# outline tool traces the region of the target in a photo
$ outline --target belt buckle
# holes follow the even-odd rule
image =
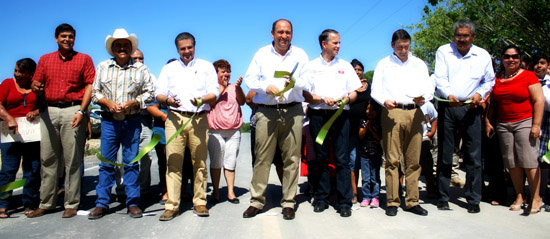
[[[126,115],[121,113],[114,113],[113,115],[113,119],[117,120],[118,121],[123,121],[126,117]]]

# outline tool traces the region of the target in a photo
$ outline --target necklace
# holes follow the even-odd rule
[[[503,73],[502,71],[503,79],[508,79],[513,77],[517,75],[519,71],[519,69],[517,70],[511,74],[510,75],[506,75],[504,71]]]

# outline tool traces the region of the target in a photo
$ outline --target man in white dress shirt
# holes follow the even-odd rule
[[[418,179],[421,173],[421,168],[419,162],[421,148],[424,117],[420,108],[426,101],[431,99],[434,89],[434,83],[430,78],[426,64],[420,59],[414,56],[409,52],[411,41],[410,35],[404,30],[400,29],[393,33],[391,45],[393,49],[393,54],[381,60],[374,71],[371,97],[384,107],[381,114],[383,146],[386,157],[385,170],[386,177],[387,205],[386,215],[395,216],[400,205],[399,190],[399,157],[404,156],[404,163],[406,187],[406,210],[418,215],[427,216],[428,212],[419,205]]]
[[[193,167],[194,181],[193,212],[199,216],[210,216],[206,206],[206,196],[207,174],[206,161],[207,157],[208,125],[206,111],[210,110],[210,103],[216,102],[219,92],[217,73],[211,63],[201,59],[195,58],[195,39],[192,34],[185,32],[177,36],[175,42],[180,58],[166,65],[162,69],[157,82],[156,99],[160,103],[168,106],[169,110],[165,126],[165,133],[168,140],[174,134],[196,113],[194,117],[176,137],[175,139],[166,145],[167,161],[166,183],[167,185],[168,199],[165,205],[165,211],[158,220],[165,221],[171,220],[179,214],[182,174],[182,169],[185,146],[190,149]],[[202,100],[202,105],[197,107]]]
[[[466,183],[464,187],[469,213],[476,213],[480,212],[479,204],[481,199],[482,179],[481,150],[481,117],[482,109],[478,104],[491,92],[495,79],[491,57],[487,51],[472,44],[475,37],[475,24],[468,20],[459,20],[454,26],[454,42],[439,47],[436,53],[436,59],[434,75],[437,86],[437,94],[442,98],[447,99],[451,102],[438,102],[438,108],[440,119],[438,125],[438,137],[439,141],[438,152],[437,175],[438,187],[440,195],[437,206],[439,210],[450,210],[449,203],[449,189],[455,143],[455,133],[459,128],[462,132],[464,159],[466,169]],[[472,100],[470,104],[460,103],[467,100]]]
[[[328,208],[331,185],[328,164],[331,145],[333,149],[336,171],[336,187],[338,204],[337,209],[342,217],[351,217],[351,210],[353,194],[351,186],[351,176],[348,147],[349,135],[348,104],[356,98],[357,94],[355,90],[361,88],[361,82],[350,63],[336,57],[340,48],[340,35],[336,30],[326,29],[319,35],[319,41],[322,51],[320,56],[309,63],[305,68],[302,76],[308,84],[307,94],[311,94],[311,97],[306,97],[309,103],[308,115],[310,120],[311,137],[315,139],[323,126],[337,111],[341,104],[340,100],[345,101],[345,106],[343,111],[333,123],[327,134],[323,144],[314,143],[315,159],[308,163],[312,181],[310,181],[313,188],[314,212],[321,212]]]
[[[250,206],[243,214],[243,218],[250,218],[260,213],[266,203],[265,194],[268,183],[269,173],[277,146],[281,150],[283,162],[283,178],[282,182],[283,194],[281,201],[283,218],[289,220],[295,217],[294,210],[298,179],[298,172],[301,154],[301,140],[303,120],[303,112],[301,104],[304,100],[302,94],[305,84],[300,78],[299,72],[309,60],[305,51],[291,44],[293,29],[289,20],[281,19],[273,23],[271,34],[273,38],[272,43],[259,49],[255,55],[245,75],[244,82],[250,90],[256,92],[253,101],[258,107],[256,114],[256,128],[255,151],[256,157],[250,191],[251,197]],[[283,78],[276,78],[273,73],[280,71],[293,72],[297,72],[293,75],[296,80],[294,86],[280,96],[275,95],[284,90],[290,81],[288,74]]]

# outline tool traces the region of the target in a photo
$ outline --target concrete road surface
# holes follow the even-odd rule
[[[191,202],[182,202],[181,215],[170,221],[161,223],[158,219],[164,208],[158,202],[158,195],[148,200],[142,198],[145,217],[138,219],[132,219],[127,215],[125,206],[115,202],[111,204],[110,214],[98,220],[88,220],[86,216],[79,216],[69,219],[62,219],[62,201],[58,200],[58,207],[56,211],[41,217],[30,219],[24,216],[22,209],[11,210],[11,219],[0,219],[0,238],[143,238],[424,238],[550,238],[550,213],[542,212],[535,215],[523,216],[518,212],[509,211],[507,206],[493,206],[482,201],[480,214],[468,214],[462,190],[458,188],[452,188],[451,211],[438,211],[435,205],[435,200],[426,198],[426,192],[422,186],[421,192],[422,206],[430,212],[425,218],[405,211],[400,208],[396,217],[385,216],[385,191],[382,191],[381,208],[375,209],[361,208],[355,203],[351,218],[341,218],[333,206],[322,213],[314,213],[308,197],[304,193],[307,184],[306,177],[300,177],[296,219],[289,221],[283,219],[279,202],[281,195],[281,185],[272,167],[267,195],[266,213],[249,219],[242,218],[242,214],[247,208],[250,197],[248,191],[252,173],[249,134],[243,134],[236,172],[236,192],[241,202],[240,204],[232,204],[226,201],[226,189],[222,188],[221,202],[215,205],[209,205],[210,217],[204,218],[193,215]],[[94,208],[95,193],[98,171],[98,160],[94,157],[87,157],[80,210],[88,211]],[[153,191],[159,194],[157,165],[155,160],[152,167]],[[21,190],[16,190],[13,199],[20,201]],[[225,187],[225,182],[222,176],[221,186]]]

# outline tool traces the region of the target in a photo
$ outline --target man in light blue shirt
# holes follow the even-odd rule
[[[481,117],[482,109],[479,105],[491,91],[494,84],[494,73],[491,58],[487,51],[472,44],[475,37],[475,24],[468,20],[459,20],[454,26],[454,42],[439,47],[436,54],[435,75],[437,93],[441,98],[448,99],[449,102],[438,101],[438,107],[440,118],[438,126],[439,150],[437,168],[437,178],[440,197],[437,205],[439,210],[449,210],[449,188],[451,176],[452,159],[455,146],[455,135],[458,130],[462,131],[464,158],[466,166],[466,177],[465,194],[468,204],[468,213],[476,213],[480,211],[479,204],[481,197],[482,178],[481,159]]]

